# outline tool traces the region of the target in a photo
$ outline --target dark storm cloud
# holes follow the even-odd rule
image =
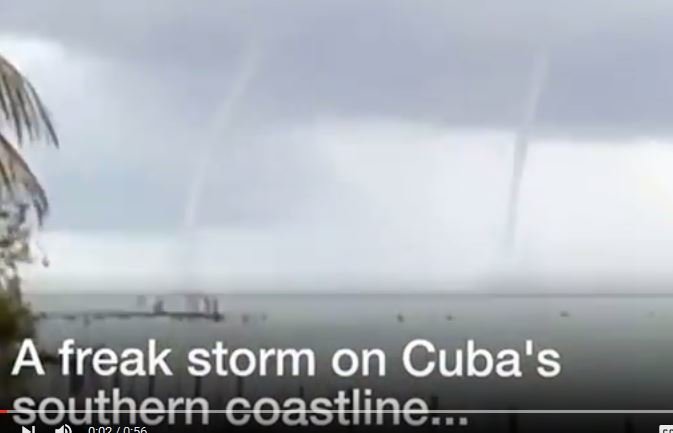
[[[85,163],[74,159],[46,166],[45,172],[55,209],[53,223],[57,227],[94,228],[122,227],[163,228],[179,226],[196,153],[206,140],[215,140],[212,169],[204,187],[203,222],[217,224],[266,224],[294,217],[336,199],[357,208],[360,200],[340,181],[319,148],[319,139],[299,140],[287,132],[297,125],[308,126],[325,118],[350,119],[390,118],[438,125],[512,129],[518,125],[534,58],[543,50],[550,56],[551,71],[542,96],[537,127],[566,137],[590,133],[610,136],[668,134],[673,120],[673,61],[671,57],[673,7],[669,1],[571,0],[563,2],[523,1],[364,1],[360,0],[226,1],[141,0],[52,2],[0,0],[0,30],[6,35],[54,41],[80,56],[97,61],[96,81],[69,81],[62,85],[85,90],[80,98],[66,103],[50,101],[63,138],[65,155],[84,155]],[[259,51],[259,61],[250,86],[235,108],[235,128],[213,139],[214,114],[230,92],[230,86],[250,49]],[[86,179],[73,186],[72,180],[81,174],[82,166],[90,167]]]
[[[67,2],[4,2],[0,28],[53,38],[97,56],[112,57],[123,63],[132,63],[165,82],[167,94],[185,92],[195,98],[184,107],[194,112],[208,113],[214,102],[207,100],[213,89],[227,80],[252,39],[259,43],[264,59],[246,109],[257,117],[304,119],[315,113],[346,115],[391,115],[450,124],[505,127],[517,124],[534,54],[543,46],[551,53],[552,70],[540,110],[540,123],[552,129],[569,132],[587,129],[668,129],[673,111],[673,62],[670,58],[672,5],[664,1],[591,1],[543,2],[530,0],[506,2],[465,1],[284,1],[187,2],[169,1]]]

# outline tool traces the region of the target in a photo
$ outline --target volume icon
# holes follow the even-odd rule
[[[66,424],[54,430],[54,433],[72,433],[72,430],[70,426]],[[27,432],[23,432],[21,433],[25,433]],[[31,432],[34,433],[36,432]]]

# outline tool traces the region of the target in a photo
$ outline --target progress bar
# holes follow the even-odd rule
[[[673,409],[662,410],[658,409],[646,410],[579,410],[573,409],[547,410],[510,409],[466,410],[342,410],[303,411],[299,410],[226,410],[222,409],[186,410],[85,410],[18,410],[0,409],[0,414],[20,414],[29,413],[64,414],[71,413],[84,414],[88,413],[95,414],[105,414],[109,413],[124,414],[197,414],[201,413],[218,414],[238,414],[279,413],[307,414],[331,412],[336,413],[363,414],[408,414],[412,415],[455,414],[673,414]]]

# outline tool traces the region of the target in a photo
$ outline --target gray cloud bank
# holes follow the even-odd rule
[[[552,61],[552,71],[540,112],[540,126],[565,134],[589,131],[669,131],[673,109],[673,63],[669,52],[673,7],[667,1],[588,1],[544,2],[525,0],[507,2],[419,1],[237,1],[227,2],[139,1],[50,3],[31,1],[3,2],[0,29],[55,40],[89,55],[112,60],[111,68],[135,68],[137,73],[152,78],[163,101],[180,107],[180,115],[203,117],[210,113],[218,93],[234,72],[242,52],[252,43],[258,43],[264,58],[254,85],[247,98],[245,113],[257,120],[304,119],[315,114],[400,116],[445,124],[497,127],[516,126],[533,58],[538,49],[548,50]]]
[[[524,188],[521,242],[529,257],[551,261],[583,250],[596,258],[606,247],[663,258],[671,230],[666,219],[658,219],[660,201],[642,198],[643,191],[669,187],[661,178],[641,182],[653,161],[669,158],[664,148],[641,145],[646,138],[669,140],[673,118],[673,62],[671,54],[673,7],[670,1],[572,0],[563,2],[410,1],[166,1],[58,2],[0,0],[0,34],[10,54],[36,83],[54,113],[64,146],[60,152],[30,151],[52,198],[54,212],[47,228],[58,233],[109,230],[125,231],[128,235],[180,231],[192,181],[204,144],[212,143],[197,221],[200,227],[218,227],[219,255],[237,271],[262,272],[260,268],[292,272],[365,273],[374,269],[442,276],[446,268],[482,269],[490,259],[501,233],[514,130],[519,126],[533,63],[542,52],[550,58],[550,74],[545,85],[534,133],[543,150],[533,150]],[[251,53],[258,55],[253,73],[229,115],[221,115],[242,67]],[[74,254],[61,234],[53,249],[74,257],[72,266],[89,262],[82,243]],[[585,147],[572,156],[554,148]],[[626,154],[616,144],[641,143]],[[628,254],[616,262],[635,263]],[[597,260],[609,268],[616,261]],[[556,252],[543,258],[547,246]]]

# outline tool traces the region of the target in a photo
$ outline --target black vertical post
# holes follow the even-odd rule
[[[149,375],[148,380],[148,396],[152,396],[151,397],[155,396],[155,379],[156,379],[154,375]]]
[[[201,397],[202,389],[202,378],[200,377],[195,377],[194,382],[194,397]]]
[[[518,415],[515,411],[511,411],[508,415],[508,432],[511,433],[517,433],[519,429],[519,422]]]

